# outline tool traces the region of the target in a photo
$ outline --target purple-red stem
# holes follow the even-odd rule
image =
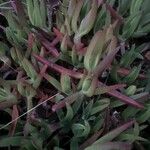
[[[58,58],[60,54],[59,54],[58,50],[54,47],[53,47],[50,45],[52,44],[47,41],[42,41],[43,46],[55,57]]]
[[[130,74],[131,71],[127,69],[123,68],[119,68],[117,71],[117,73],[118,73],[125,76],[129,74]],[[142,79],[146,79],[147,77],[143,74],[139,74],[138,78]]]
[[[98,138],[99,137],[100,137],[103,132],[103,129],[99,130],[101,131],[98,131],[95,133],[88,139],[79,147],[79,150],[82,150],[94,143]]]
[[[60,42],[62,42],[64,35],[64,34],[59,31],[60,30],[54,27],[53,30],[53,31],[55,34],[56,36],[56,40],[55,38],[53,42],[55,43],[55,39],[57,43],[59,39]],[[69,37],[67,40],[68,47],[69,46],[71,49],[73,46],[73,44],[71,40],[70,39]]]
[[[110,66],[113,60],[120,48],[121,47],[117,47],[117,48],[108,53],[106,56],[97,67],[94,72],[94,73],[96,76],[100,76],[103,72],[105,70]]]
[[[50,44],[50,46],[55,47],[59,42],[59,40],[57,36]]]
[[[53,105],[52,107],[52,111],[54,112],[66,106],[66,104],[71,104],[78,99],[78,97],[82,96],[82,94],[78,92],[76,93],[75,93],[65,98],[61,101],[58,103]]]
[[[33,45],[35,38],[33,33],[29,33],[28,38],[28,47],[30,50],[33,46]]]
[[[57,28],[53,27],[53,31],[59,40],[59,41],[63,41],[62,40],[64,36],[64,34],[60,32]]]
[[[81,77],[82,79],[83,74],[69,69],[67,69],[63,67],[53,63],[53,62],[45,60],[43,57],[39,56],[34,53],[32,55],[39,61],[44,64],[46,64],[52,69],[60,73],[61,74],[66,74],[74,78],[80,79]]]
[[[108,91],[107,94],[111,96],[115,97],[119,99],[123,102],[130,105],[138,108],[142,109],[145,107],[143,105],[137,102],[131,98],[125,95],[124,95],[118,91],[116,90],[111,90],[113,91]],[[102,82],[98,82],[101,84],[99,85],[107,86],[102,83]]]
[[[123,18],[117,13],[111,5],[106,2],[105,1],[106,8],[110,13],[112,17],[116,20],[119,20],[121,24],[123,22]]]
[[[143,105],[138,103],[134,100],[133,99],[122,94],[116,90],[112,90],[114,91],[110,91],[106,92],[108,93],[108,95],[115,97],[119,99],[123,102],[125,102],[125,103],[138,108],[142,109],[145,107]]]
[[[106,90],[106,92],[110,91],[113,91],[118,89],[122,89],[122,88],[126,87],[126,84],[114,84],[116,85],[112,85],[105,87],[107,86],[101,86],[96,88],[101,88],[99,89],[103,91],[104,88],[104,94]]]

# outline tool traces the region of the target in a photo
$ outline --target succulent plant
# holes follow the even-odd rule
[[[2,26],[2,29],[5,35],[0,38],[0,58],[1,62],[0,71],[0,112],[5,113],[12,118],[5,118],[9,123],[0,123],[0,133],[3,131],[0,137],[0,148],[6,147],[10,149],[14,147],[25,150],[40,149],[40,150],[55,149],[55,150],[68,149],[74,150],[83,149],[89,150],[96,149],[107,149],[105,150],[118,149],[130,150],[138,145],[141,147],[149,146],[149,138],[144,135],[149,125],[150,114],[149,91],[149,73],[145,62],[144,54],[149,48],[149,42],[136,43],[136,40],[149,34],[149,14],[150,12],[148,8],[149,0],[131,0],[64,0],[60,1],[46,0],[18,0],[10,1],[0,0],[0,15],[4,17],[7,21],[6,27]]]

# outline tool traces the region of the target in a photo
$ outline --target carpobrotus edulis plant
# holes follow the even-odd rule
[[[2,21],[0,27],[1,31],[0,40],[0,116],[0,148],[28,150],[47,150],[51,149],[58,150],[66,149],[77,150],[83,149],[90,150],[100,149],[103,150],[131,150],[132,148],[142,150],[150,147],[148,134],[150,117],[150,99],[149,95],[150,87],[148,51],[150,47],[149,40],[150,19],[149,0],[61,0],[9,0],[11,1],[0,0],[0,17]]]

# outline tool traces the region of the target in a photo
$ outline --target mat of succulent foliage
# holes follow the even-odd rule
[[[129,150],[134,149],[143,150],[150,149],[150,137],[148,133],[150,128],[150,64],[149,53],[150,45],[149,41],[150,29],[150,0],[9,0],[0,0],[0,104],[0,149],[43,150],[47,150],[51,149],[58,150],[68,149],[75,150],[93,150],[97,149],[102,150]]]

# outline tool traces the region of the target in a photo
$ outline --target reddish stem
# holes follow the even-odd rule
[[[60,109],[65,107],[67,103],[68,104],[71,104],[75,101],[80,97],[82,96],[82,94],[78,92],[76,93],[75,93],[63,99],[63,100],[56,104],[52,106],[52,111],[54,112]]]
[[[53,27],[53,31],[59,40],[62,41],[62,40],[64,36],[64,34],[60,32],[57,28]]]
[[[114,58],[119,50],[121,48],[119,47],[118,47],[114,49],[106,55],[106,56],[101,62],[100,64],[99,62],[99,64],[95,70],[94,74],[97,76],[100,76],[103,72],[105,70],[109,67],[114,59]]]
[[[51,42],[50,44],[49,42],[45,40],[46,41],[42,41],[43,46],[55,57],[58,58],[60,54],[59,53],[57,49],[51,46]]]
[[[64,34],[60,32],[57,28],[56,29],[54,26],[53,31],[54,32],[56,36],[56,40],[55,38],[56,42],[55,40],[53,45],[56,44],[54,43],[59,41],[62,42],[64,35]],[[73,46],[73,44],[70,38],[68,36],[67,43],[70,48],[74,47]]]
[[[48,65],[46,63],[42,68],[40,72],[40,75],[43,77],[48,67]]]
[[[126,96],[122,94],[116,90],[112,90],[114,91],[110,91],[106,92],[108,93],[108,95],[115,97],[119,99],[123,102],[125,102],[125,103],[138,108],[142,109],[145,107],[143,105],[138,103],[134,100],[129,97]]]
[[[57,36],[50,44],[50,46],[55,47],[59,42],[59,40]]]
[[[43,57],[36,55],[38,54],[33,53],[32,55],[39,61],[44,64],[48,65],[50,68],[60,73],[61,74],[66,74],[74,78],[80,79],[81,77],[82,79],[83,74],[69,69],[67,69],[59,65],[53,63],[53,62],[45,60]]]
[[[111,91],[124,88],[125,86],[126,88],[126,84],[114,84],[116,85],[111,85],[106,87],[107,86],[102,87],[104,86],[101,86],[102,89],[105,87],[107,91],[107,92],[110,91]]]
[[[129,74],[130,74],[131,71],[127,69],[123,68],[119,68],[117,71],[117,73],[118,73],[125,76]],[[143,74],[139,74],[138,78],[143,79],[147,79],[147,77]]]
[[[82,150],[91,145],[95,142],[98,138],[99,137],[102,135],[103,131],[103,129],[100,130],[96,132],[88,139],[80,146],[79,150]]]
[[[29,33],[28,38],[28,47],[30,50],[33,46],[33,45],[35,38],[33,33]]]
[[[76,52],[80,55],[83,55],[84,56],[87,50],[87,47],[84,47],[80,49]]]
[[[123,21],[122,15],[121,17],[116,11],[115,9],[114,11],[114,9],[111,5],[106,2],[105,1],[106,8],[110,13],[112,17],[116,20],[119,20],[121,24]]]
[[[111,91],[107,91],[107,94],[111,96],[115,97],[121,101],[125,103],[138,108],[142,109],[145,107],[143,105],[137,102],[131,98],[125,95],[124,95],[118,91],[117,90],[113,90]],[[101,82],[100,83],[99,81],[100,85],[104,86],[108,87],[105,85]]]

